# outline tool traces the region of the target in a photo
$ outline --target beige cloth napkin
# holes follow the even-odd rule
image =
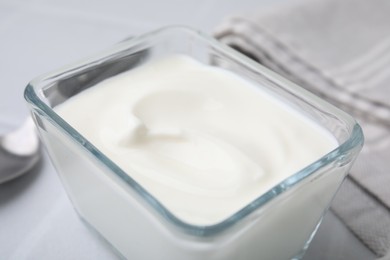
[[[390,252],[390,100],[390,1],[386,0],[369,1],[365,0],[298,0],[271,7],[251,14],[244,14],[229,18],[216,30],[216,37],[252,58],[329,101],[354,116],[362,126],[365,134],[365,145],[360,156],[332,205],[332,209],[336,214],[359,239],[380,258]]]

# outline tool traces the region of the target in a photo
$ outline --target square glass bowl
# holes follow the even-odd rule
[[[351,117],[333,106],[212,38],[190,29],[181,27],[168,27],[120,43],[100,54],[34,80],[26,87],[25,94],[41,138],[57,170],[70,199],[80,216],[125,258],[134,259],[200,259],[204,260],[213,259],[227,260],[234,259],[275,259],[280,260],[301,258],[306,249],[331,201],[362,147],[363,139],[361,128]],[[288,106],[314,121],[333,135],[339,144],[337,148],[292,175],[220,223],[208,226],[198,226],[187,223],[176,217],[143,187],[128,175],[58,115],[53,108],[75,95],[110,77],[135,68],[149,61],[163,57],[170,54],[185,54],[205,64],[230,70],[281,100]]]

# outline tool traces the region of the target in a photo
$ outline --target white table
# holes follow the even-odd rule
[[[24,86],[34,77],[90,54],[97,52],[126,37],[144,32],[169,24],[185,24],[211,33],[213,28],[227,15],[262,7],[275,2],[271,0],[229,0],[196,0],[191,1],[177,0],[154,1],[114,0],[110,1],[46,0],[0,0],[0,133],[4,133],[20,125],[28,114],[23,95]],[[72,207],[46,154],[45,153],[41,165],[26,176],[0,186],[0,259],[117,259],[116,255],[103,241],[88,230],[78,218]],[[362,260],[373,259],[373,257],[332,214],[328,214],[305,259]]]

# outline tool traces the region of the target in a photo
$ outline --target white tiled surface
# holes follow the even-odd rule
[[[59,0],[0,0],[0,134],[18,126],[28,114],[22,94],[25,86],[33,77],[98,51],[130,35],[134,35],[169,24],[185,24],[210,33],[225,16],[265,7],[276,2],[271,0],[167,0],[161,1],[144,0],[140,1],[126,0],[97,1]],[[111,249],[83,225],[74,212],[67,198],[51,164],[45,154],[42,167],[21,178],[0,186],[0,259],[113,259],[117,258]],[[352,259],[351,249],[358,244],[334,218],[329,217],[323,228],[305,259]],[[332,242],[332,233],[339,229],[344,247],[336,246]],[[363,255],[361,259],[367,259],[367,255]]]

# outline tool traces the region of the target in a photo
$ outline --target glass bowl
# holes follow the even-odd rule
[[[362,147],[363,135],[360,126],[350,116],[328,103],[212,38],[194,30],[182,27],[168,27],[124,41],[95,56],[35,79],[26,87],[25,96],[30,108],[39,133],[74,207],[82,219],[116,249],[121,256],[131,259],[247,259],[298,259],[302,257],[334,196]],[[185,54],[202,63],[229,70],[275,96],[287,106],[313,121],[334,136],[338,143],[337,148],[287,178],[226,219],[213,225],[201,226],[190,224],[178,218],[136,181],[124,172],[104,154],[73,128],[52,109],[75,95],[110,77],[135,68],[150,61],[170,54]]]

